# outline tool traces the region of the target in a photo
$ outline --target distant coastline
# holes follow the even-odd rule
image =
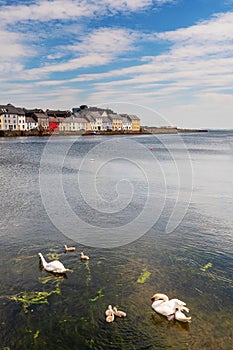
[[[90,131],[83,132],[79,131],[61,131],[35,130],[31,131],[13,130],[0,130],[0,137],[28,137],[30,136],[37,137],[64,136],[80,135],[83,136],[92,136],[105,135],[112,136],[119,135],[117,136],[124,135],[138,135],[161,134],[172,134],[187,133],[191,133],[208,132],[208,129],[194,129],[170,127],[143,127],[138,131],[129,130],[109,131],[100,131],[96,132]]]

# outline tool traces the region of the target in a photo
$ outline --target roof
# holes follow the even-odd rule
[[[87,123],[87,120],[84,118],[73,116],[65,118],[55,118],[58,119],[63,123]]]
[[[71,112],[67,110],[66,111],[54,110],[48,110],[47,108],[46,112],[48,116],[59,117],[69,117],[71,114]]]
[[[37,121],[32,117],[26,117],[26,122],[29,123],[27,122],[33,123],[37,123]]]
[[[75,118],[76,122],[81,123],[87,123],[87,120],[85,118],[79,117],[77,117]]]
[[[49,123],[55,123],[53,122],[57,123],[60,123],[65,121],[67,119],[63,118],[53,117],[49,117],[48,120]]]
[[[128,115],[128,118],[131,120],[140,120],[140,118],[135,115]]]
[[[122,116],[117,114],[109,114],[109,117],[111,120],[114,119],[122,120]]]
[[[15,107],[17,110],[19,115],[25,115],[25,112],[23,108],[19,107]]]
[[[97,111],[93,111],[89,112],[89,115],[95,119],[97,118],[101,118],[101,114]]]
[[[87,121],[91,123],[95,122],[95,119],[90,115],[84,115],[83,118],[87,120]]]
[[[17,108],[10,104],[6,104],[8,105],[0,105],[0,113],[3,114],[3,113],[8,114],[15,114],[20,115],[25,114],[21,111],[23,110],[19,111]]]
[[[43,113],[45,112],[41,109],[36,108],[34,109],[28,109],[24,108],[25,113],[31,113],[29,114],[36,113]]]
[[[43,113],[34,113],[34,116],[37,118],[48,118],[48,115]]]
[[[102,123],[112,123],[111,119],[107,117],[102,117]]]
[[[129,123],[132,121],[130,119],[125,116],[122,117],[122,122],[125,123]]]

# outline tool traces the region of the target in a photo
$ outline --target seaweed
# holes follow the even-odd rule
[[[137,283],[141,284],[145,283],[146,280],[150,277],[151,273],[144,268],[142,272],[137,280]]]
[[[56,292],[54,291],[50,291],[52,292],[21,292],[9,297],[9,299],[14,301],[19,302],[22,304],[24,312],[27,313],[30,306],[34,304],[48,304],[48,300],[46,299],[52,294]]]
[[[56,280],[55,283],[55,287],[56,288],[51,291],[36,291],[28,292],[24,291],[10,296],[6,296],[8,299],[21,303],[24,311],[26,313],[28,312],[28,308],[32,305],[43,304],[48,304],[48,297],[52,295],[53,294],[57,294],[57,295],[61,294],[60,285],[60,280]],[[51,279],[49,278],[45,278],[43,283],[47,283]]]
[[[95,343],[94,339],[85,339],[85,344],[91,349],[93,349],[95,344]]]
[[[207,270],[207,269],[212,267],[213,265],[213,264],[209,262],[210,263],[208,263],[204,266],[199,269],[204,272]]]
[[[33,337],[34,341],[37,339],[40,333],[40,331],[38,330],[34,333]]]
[[[47,253],[46,256],[49,260],[59,260],[59,254],[55,253],[51,251],[52,252]]]
[[[91,302],[95,302],[99,299],[105,295],[102,293],[102,289],[100,289],[97,293],[96,297],[89,299]]]
[[[85,263],[85,266],[87,271],[86,282],[87,287],[88,286],[91,280],[91,273],[89,263],[87,260]]]

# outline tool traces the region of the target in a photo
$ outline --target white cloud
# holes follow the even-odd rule
[[[161,4],[160,0],[101,0],[97,2],[88,0],[66,0],[65,5],[63,0],[50,0],[30,1],[24,4],[0,6],[0,11],[1,21],[0,25],[1,63],[1,72],[8,74],[15,71],[19,72],[19,77],[27,79],[33,78],[38,79],[46,74],[56,72],[69,71],[96,65],[103,65],[107,64],[123,53],[130,50],[133,46],[132,44],[135,39],[133,32],[118,28],[102,28],[86,35],[84,30],[79,23],[75,28],[73,23],[69,24],[69,20],[81,18],[96,18],[106,16],[116,11],[120,12],[137,11],[144,9],[157,4]],[[59,38],[62,32],[61,26],[66,35],[64,42],[72,35],[74,44],[70,46],[51,47],[46,56],[44,50],[47,41],[51,39],[59,31]],[[30,64],[29,58],[33,56],[38,57],[43,54],[40,59],[35,60],[34,68],[25,70],[24,65],[26,61]],[[45,22],[49,22],[54,20],[62,20],[63,24],[58,28],[54,27],[47,28]],[[67,50],[72,51],[72,57],[66,57]],[[56,64],[51,60],[60,60],[60,63]],[[64,23],[67,19],[66,28]]]
[[[189,88],[198,86],[202,89],[209,85],[221,86],[226,83],[228,87],[232,82],[233,52],[233,13],[217,15],[209,21],[201,22],[194,26],[188,28],[154,35],[162,39],[172,41],[172,46],[168,52],[160,55],[146,57],[146,60],[141,59],[144,64],[110,71],[100,74],[87,74],[77,77],[74,81],[90,80],[96,81],[108,78],[112,78],[112,82],[109,82],[106,86],[132,85],[136,85],[163,81],[167,81],[168,85],[174,82],[185,85]],[[119,81],[120,77],[124,78]]]
[[[117,54],[119,55],[123,53],[132,49],[132,45],[136,38],[136,33],[134,33],[129,30],[118,28],[109,28],[105,27],[107,28],[102,28],[95,30],[88,35],[82,38],[82,42],[75,45],[71,47],[66,48],[83,53],[94,53],[103,54],[103,53],[114,56]]]
[[[35,54],[35,49],[29,50],[28,46],[24,44],[25,36],[21,34],[17,33],[9,32],[3,29],[0,29],[0,45],[1,49],[0,62],[0,73],[2,77],[5,76],[9,78],[9,74],[12,76],[21,71],[22,71],[23,67],[22,61]]]
[[[203,21],[195,25],[185,28],[178,29],[174,31],[166,32],[161,33],[157,34],[157,37],[164,40],[168,40],[176,43],[183,42],[196,42],[201,43],[224,42],[233,40],[233,15],[232,11],[227,13],[223,13],[215,15],[211,20]]]
[[[93,16],[94,12],[98,9],[98,6],[93,3],[89,6],[87,1],[78,1],[66,0],[65,5],[63,0],[58,0],[50,1],[42,0],[28,5],[6,6],[1,9],[0,13],[3,23],[26,21],[26,20],[35,21],[47,22],[51,20],[58,19],[62,20],[77,17],[83,17]]]
[[[97,1],[79,0],[65,0],[65,5],[63,0],[41,0],[39,1],[34,1],[26,5],[2,6],[0,13],[2,22],[7,23],[17,22],[30,20],[31,21],[36,21],[47,22],[56,19],[64,20],[73,18],[86,17],[92,17],[100,15],[103,16],[110,12],[110,13],[130,11],[139,11],[151,7],[152,5],[157,6],[175,2],[174,0],[101,0]]]
[[[134,34],[129,35],[129,31],[123,29],[105,28],[100,28],[102,29],[95,30],[88,35],[82,38],[82,42],[76,45],[67,47],[67,49],[73,51],[78,57],[68,60],[62,63],[52,64],[47,64],[42,67],[30,69],[23,72],[25,79],[33,79],[38,78],[42,75],[49,74],[53,72],[61,72],[70,71],[93,66],[103,66],[111,62],[125,52],[133,49],[133,45],[135,38]]]

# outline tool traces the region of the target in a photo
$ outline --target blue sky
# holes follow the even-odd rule
[[[176,125],[180,127],[221,128],[233,128],[233,0],[102,0],[96,1],[74,0],[0,0],[0,41],[1,53],[0,58],[1,104],[10,103],[18,106],[48,108],[70,109],[82,104],[108,106],[119,112],[135,113],[139,115],[143,125]]]

